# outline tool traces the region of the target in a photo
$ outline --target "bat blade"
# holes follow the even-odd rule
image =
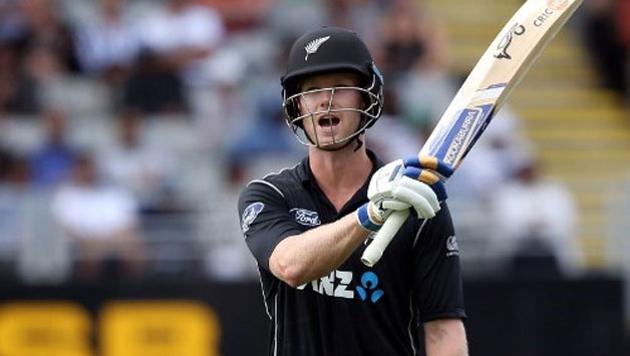
[[[472,70],[447,108],[418,155],[436,156],[454,169],[458,168],[462,160],[474,145],[505,101],[511,91],[520,81],[548,44],[580,5],[584,0],[527,0],[517,11],[495,38]],[[395,212],[387,221],[364,252],[361,259],[363,263],[370,267],[377,263],[388,244],[404,222],[399,212]]]
[[[584,0],[530,0],[522,5],[499,33],[479,60],[438,122],[436,127],[421,150],[420,154],[436,156],[456,169],[508,97],[511,91],[521,80],[544,49]]]

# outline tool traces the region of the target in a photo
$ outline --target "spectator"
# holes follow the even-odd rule
[[[274,0],[268,16],[265,22],[266,28],[270,29],[271,33],[285,42],[287,47],[290,47],[291,43],[305,31],[322,25],[326,23],[331,23],[325,4],[325,0]]]
[[[207,63],[205,70],[213,79],[205,89],[197,88],[194,93],[193,102],[195,116],[205,126],[202,130],[207,130],[209,147],[221,145],[226,137],[236,129],[242,128],[244,122],[249,116],[253,106],[251,96],[248,91],[255,93],[257,77],[255,73],[248,72],[248,64],[245,56],[256,55],[251,46],[246,50],[224,46],[214,54],[212,60]]]
[[[456,93],[457,89],[451,79],[447,72],[418,69],[407,71],[394,88],[399,98],[400,111],[400,115],[402,119],[413,126],[424,141],[432,131]],[[417,93],[423,93],[423,95],[417,95]]]
[[[622,44],[627,48],[630,48],[630,1],[624,0],[618,0],[619,5],[616,24],[619,24],[619,31]]]
[[[445,46],[444,32],[434,23],[430,19],[424,8],[415,2],[404,0],[399,0],[389,7],[389,11],[385,13],[379,26],[382,34],[381,47],[382,66],[386,78],[391,78],[395,82],[405,76],[409,71],[424,69],[434,71],[444,70],[448,64],[448,58]]]
[[[376,0],[324,0],[326,7],[328,16],[332,25],[351,29],[359,34],[364,40],[368,47],[378,50],[379,39],[376,31],[374,31],[374,25],[380,22],[383,16],[383,13],[387,11],[387,5],[392,5],[387,2]]]
[[[67,24],[62,21],[58,11],[59,7],[54,7],[52,0],[28,0],[30,1],[20,1],[21,11],[26,21],[27,27],[27,47],[44,47],[53,52],[55,57],[59,58],[61,67],[64,72],[78,72],[79,67],[75,49],[74,39],[71,30]]]
[[[226,28],[230,31],[247,31],[259,26],[261,22],[269,13],[275,0],[199,0],[200,3],[215,9],[221,14],[225,21]]]
[[[158,55],[147,50],[143,50],[139,55],[135,63],[130,76],[126,80],[123,85],[121,96],[121,101],[122,110],[128,110],[137,111],[143,114],[178,113],[186,112],[188,109],[188,105],[185,95],[182,81],[178,74],[170,68],[162,61]]]
[[[449,191],[452,196],[451,202],[455,202],[462,198],[469,199],[468,203],[477,205],[482,210],[488,203],[487,198],[493,195],[494,187],[502,185],[513,179],[523,159],[529,160],[532,143],[522,134],[521,118],[506,104],[489,125],[483,135],[468,154],[455,175],[449,179],[448,184]]]
[[[402,118],[400,111],[399,98],[395,95],[395,91],[391,90],[385,89],[384,94],[384,99],[383,114],[375,126],[379,129],[371,131],[367,146],[372,149],[386,162],[401,158],[415,155],[422,146],[424,140],[420,132]],[[397,136],[400,139],[394,140],[390,139]]]
[[[581,255],[575,231],[577,215],[576,207],[572,196],[565,186],[543,177],[540,163],[533,160],[525,160],[517,171],[514,180],[496,188],[493,195],[492,206],[493,219],[492,224],[494,230],[489,245],[489,255],[501,258],[509,267],[513,267],[513,272],[535,275],[551,275],[555,273],[573,273],[579,269],[581,262]]]
[[[276,97],[279,90],[264,90],[264,94],[259,98],[257,115],[246,131],[232,140],[226,142],[227,147],[228,174],[230,183],[236,186],[252,178],[257,174],[256,170],[264,167],[268,169],[272,167],[283,168],[283,164],[289,162],[300,150],[299,146],[296,146],[291,136],[286,134],[284,127],[285,123],[283,119],[282,103]]]
[[[35,44],[37,45],[30,46],[25,53],[25,63],[27,75],[34,79],[39,89],[47,84],[52,83],[58,79],[65,77],[67,73],[65,71],[62,64],[61,59],[56,51],[51,46],[44,44]]]
[[[32,93],[32,84],[23,78],[19,64],[21,60],[20,56],[25,42],[27,41],[26,32],[26,23],[17,1],[0,1],[0,116],[8,112],[21,112],[33,110],[33,96],[27,94]]]
[[[602,85],[606,87],[622,93],[627,93],[626,80],[626,62],[628,47],[624,48],[622,40],[620,26],[627,22],[628,18],[620,22],[616,21],[620,13],[616,3],[622,4],[614,0],[592,0],[585,2],[585,25],[583,29],[583,37],[589,53],[593,56],[593,61],[599,72],[603,74]]]
[[[74,167],[72,179],[69,183],[63,186],[54,194],[52,202],[52,212],[56,221],[63,229],[74,248],[76,278],[84,278],[136,276],[141,272],[142,263],[144,259],[143,250],[137,231],[138,218],[137,203],[132,196],[124,190],[105,183],[98,174],[92,156],[84,154],[78,158]]]
[[[0,149],[0,265],[11,275],[3,276],[11,278],[17,274],[22,282],[29,283],[60,283],[67,277],[69,269],[67,247],[58,230],[54,226],[50,212],[50,191],[44,191],[31,184],[31,170],[28,159],[12,152]]]
[[[46,135],[44,145],[31,157],[32,179],[35,184],[42,187],[53,187],[69,177],[76,158],[77,152],[66,140],[66,122],[67,118],[63,112],[59,110],[48,110],[42,114]]]
[[[39,106],[35,91],[36,85],[35,81],[30,77],[26,75],[20,63],[19,52],[16,47],[8,43],[4,43],[0,42],[0,117],[7,113],[24,114],[35,113]]]
[[[202,68],[204,62],[209,56],[221,43],[225,36],[225,30],[223,22],[218,13],[208,7],[199,5],[197,0],[168,0],[164,9],[156,14],[150,16],[139,24],[139,29],[141,45],[151,52],[157,55],[160,60],[170,68],[182,75],[185,85],[203,85],[209,78],[204,78]]]
[[[160,147],[149,146],[143,141],[142,132],[142,119],[136,112],[126,111],[120,114],[117,124],[118,132],[117,143],[104,151],[101,158],[102,172],[109,181],[133,193],[135,199],[139,204],[142,210],[158,210],[161,201],[173,203],[173,196],[178,193],[173,190],[177,173],[175,158],[171,153]]]
[[[0,43],[7,43],[20,47],[27,39],[27,22],[21,9],[20,0],[0,0]]]
[[[619,4],[620,8],[618,13],[617,22],[620,26],[620,35],[622,47],[625,49],[625,61],[624,65],[626,78],[625,77],[626,99],[626,103],[630,108],[630,1],[626,0],[621,0]]]
[[[399,0],[393,3],[381,21],[382,35],[380,49],[385,77],[389,78],[394,84],[395,95],[399,98],[400,112],[401,117],[413,125],[421,135],[424,140],[432,130],[456,92],[456,87],[448,73],[448,55],[445,43],[447,43],[444,32],[436,23],[432,22],[429,15],[424,8],[414,2]],[[417,93],[424,93],[419,97]]]
[[[34,197],[31,191],[28,189],[29,171],[27,162],[14,154],[4,150],[0,150],[0,267],[4,259],[15,263],[20,244],[29,233],[30,226],[28,206],[32,201]]]
[[[96,18],[85,22],[78,27],[77,34],[77,53],[80,61],[81,67],[84,72],[104,78],[113,83],[118,83],[126,77],[137,55],[139,47],[138,38],[131,21],[125,16],[124,7],[124,0],[99,0],[97,6],[97,13]]]
[[[9,174],[10,173],[13,162],[13,154],[2,145],[0,145],[0,181],[4,181]]]

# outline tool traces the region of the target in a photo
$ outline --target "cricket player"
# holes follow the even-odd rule
[[[395,161],[385,165],[366,146],[366,131],[380,118],[383,102],[383,80],[364,42],[353,32],[341,28],[325,27],[307,33],[297,39],[290,50],[286,74],[281,78],[287,122],[300,141],[308,146],[308,156],[295,166],[250,182],[242,192],[238,205],[242,228],[247,244],[258,264],[266,310],[271,322],[269,355],[349,355],[395,356],[400,355],[463,356],[468,354],[463,322],[465,318],[457,243],[442,184],[437,173],[445,177],[450,172],[439,162],[414,158]],[[361,263],[360,258],[371,237],[394,210],[410,209],[412,213],[386,250],[380,262],[370,269]]]

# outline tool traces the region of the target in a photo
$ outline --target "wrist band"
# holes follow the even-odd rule
[[[368,210],[370,202],[363,204],[358,210],[357,208],[357,215],[356,213],[358,223],[364,228],[368,230],[373,232],[377,232],[381,227],[381,225],[375,224],[370,218]]]

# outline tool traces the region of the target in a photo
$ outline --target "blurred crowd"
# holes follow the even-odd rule
[[[305,154],[283,122],[279,82],[289,44],[304,31],[326,24],[352,28],[368,43],[386,79],[386,112],[368,135],[366,143],[386,161],[415,154],[457,90],[461,73],[450,73],[448,41],[444,30],[420,1],[400,0],[160,0],[0,0],[0,255],[3,277],[38,282],[101,278],[178,278],[201,275],[224,279],[256,278],[255,268],[242,240],[236,210],[237,193],[248,180],[293,164]],[[451,206],[464,254],[461,259],[475,261],[467,271],[498,273],[513,268],[524,273],[540,268],[550,272],[569,273],[582,265],[575,229],[577,217],[575,204],[566,187],[547,178],[530,142],[522,134],[518,115],[506,107],[448,185]],[[590,26],[604,26],[604,8],[588,17]],[[619,74],[610,74],[610,84],[623,90]],[[630,29],[619,29],[627,47]],[[605,46],[599,37],[587,39],[594,46]],[[602,69],[618,68],[602,62]]]
[[[585,11],[583,31],[583,39],[585,45],[592,57],[593,63],[601,75],[601,85],[619,93],[625,97],[626,103],[630,106],[630,0],[590,0],[585,2]]]

